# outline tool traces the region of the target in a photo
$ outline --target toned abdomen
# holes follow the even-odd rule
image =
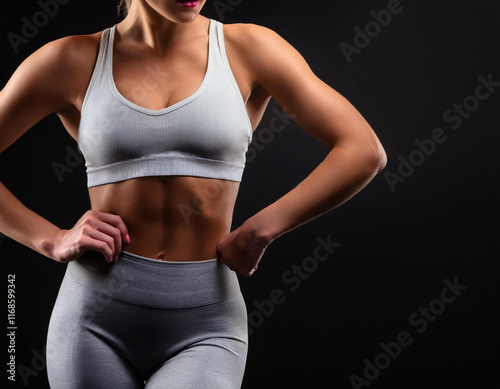
[[[174,261],[191,261],[217,258],[216,246],[218,241],[230,232],[233,212],[240,182],[197,177],[177,176],[159,176],[157,177],[143,177],[89,188],[91,209],[120,215],[129,230],[131,243],[123,247],[125,251],[150,258]]]

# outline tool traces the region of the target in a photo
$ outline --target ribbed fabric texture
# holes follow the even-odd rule
[[[240,293],[238,280],[235,272],[215,258],[207,260],[195,261],[163,261],[141,256],[123,250],[117,262],[110,264],[104,261],[87,263],[76,260],[68,263],[67,271],[71,277],[84,286],[97,292],[119,300],[138,305],[164,309],[177,309],[190,308],[218,303],[231,298]]]
[[[78,138],[78,147],[85,159],[89,187],[145,176],[172,175],[186,175],[240,181],[244,170],[248,146],[252,139],[252,128],[241,93],[230,67],[225,50],[222,23],[210,18],[208,65],[204,79],[198,90],[186,99],[161,110],[152,110],[139,106],[125,98],[117,89],[112,76],[113,46],[116,25],[103,30],[96,64],[83,103]]]

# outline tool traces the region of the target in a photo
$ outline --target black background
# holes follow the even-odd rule
[[[457,130],[442,118],[444,113],[475,93],[479,75],[499,82],[499,1],[400,1],[402,9],[349,63],[339,47],[342,42],[353,44],[356,26],[362,29],[375,17],[369,12],[387,9],[389,1],[367,1],[301,2],[252,0],[207,2],[201,14],[226,23],[248,22],[266,26],[277,32],[301,53],[317,76],[346,97],[365,117],[379,137],[389,158],[386,168],[364,190],[342,206],[278,238],[268,248],[254,277],[239,279],[253,324],[243,388],[292,388],[307,387],[352,388],[351,374],[363,377],[366,359],[372,362],[382,351],[380,344],[396,341],[399,333],[406,330],[413,340],[372,382],[369,388],[483,388],[499,388],[499,218],[498,193],[499,87],[465,118]],[[51,115],[32,128],[0,156],[0,179],[25,205],[62,228],[70,228],[89,207],[84,162],[58,180],[52,166],[54,160],[64,164],[68,146],[76,151],[76,143],[65,131],[56,115]],[[34,374],[26,378],[29,388],[48,388],[43,356],[48,322],[65,267],[3,236],[0,247],[5,292],[8,273],[16,273],[17,363]],[[251,145],[266,145],[247,164],[235,209],[233,228],[296,186],[323,160],[329,150],[292,122],[268,142],[262,130],[269,125],[276,103],[272,100]],[[73,0],[61,7],[36,36],[15,53],[6,36],[10,32],[20,33],[23,15],[29,19],[42,8],[34,1],[0,1],[0,82],[2,87],[22,61],[45,43],[64,36],[97,32],[118,22],[114,1]],[[416,147],[414,140],[428,138],[436,127],[442,128],[448,138],[392,192],[383,173],[398,173],[399,155],[407,159]],[[282,280],[284,273],[313,254],[319,236],[325,240],[328,235],[341,246],[294,290]],[[468,286],[421,333],[408,321],[412,313],[440,298],[444,280]],[[258,313],[254,301],[268,300],[276,288],[287,297],[268,317]],[[19,370],[16,385],[2,377],[11,387],[25,387]],[[234,5],[222,14],[213,3]]]

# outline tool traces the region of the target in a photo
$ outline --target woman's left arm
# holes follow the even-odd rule
[[[380,142],[369,124],[349,101],[317,77],[300,54],[274,31],[262,26],[246,24],[245,33],[238,43],[240,53],[245,59],[248,71],[255,83],[265,89],[302,129],[328,147],[330,151],[323,161],[302,181],[292,190],[247,220],[237,229],[220,241],[217,247],[222,262],[242,275],[251,275],[257,269],[258,263],[267,246],[279,236],[335,208],[350,199],[371,181],[375,175],[385,167],[386,155]]]

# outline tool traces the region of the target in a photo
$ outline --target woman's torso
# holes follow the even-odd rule
[[[234,206],[239,188],[239,182],[219,179],[191,176],[148,176],[89,187],[91,209],[120,215],[129,229],[131,241],[124,249],[129,252],[155,259],[187,261],[217,258],[216,243],[230,232]],[[115,40],[113,54],[113,80],[119,92],[133,103],[151,110],[158,110],[171,106],[195,93],[204,79],[208,60],[206,50],[208,37],[205,33],[188,41],[169,44],[165,55],[154,54],[149,48]],[[251,74],[243,65],[244,59],[237,54],[236,40],[237,26],[225,25],[224,31],[227,57],[232,71],[246,105],[248,115],[254,130],[260,120],[270,97],[265,90],[255,85]],[[101,32],[95,34],[82,36],[78,44],[81,57],[86,58],[81,63],[81,70],[76,76],[72,104],[57,112],[67,130],[73,138],[78,139],[78,130],[82,105],[95,65]],[[147,93],[138,93],[138,87],[144,85],[145,79],[151,80],[151,70],[160,67],[168,72],[162,72],[156,83],[147,82]],[[196,21],[200,27],[199,31],[208,31],[208,19],[201,16]]]

